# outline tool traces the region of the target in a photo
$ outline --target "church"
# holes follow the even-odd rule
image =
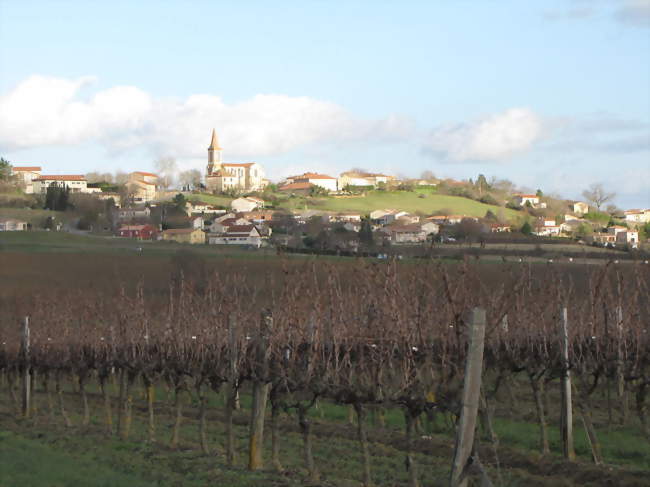
[[[248,192],[261,191],[269,183],[264,177],[264,171],[261,165],[254,163],[224,163],[222,160],[222,148],[220,148],[215,128],[213,131],[210,145],[208,148],[208,161],[206,178],[206,187],[209,191],[216,192]]]

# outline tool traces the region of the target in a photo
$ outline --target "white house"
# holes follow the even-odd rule
[[[624,213],[626,221],[631,223],[640,224],[650,222],[650,209],[633,209],[627,210]]]
[[[369,173],[352,171],[341,173],[338,180],[338,188],[343,189],[347,186],[370,186],[375,187],[381,183],[386,184],[394,179],[394,177],[381,174]]]
[[[235,199],[231,203],[231,209],[236,212],[249,212],[254,210],[258,208],[264,208],[264,201],[258,198],[252,197],[243,197]]]
[[[627,230],[616,233],[616,242],[620,244],[626,244],[632,246],[633,248],[637,248],[639,240],[638,231],[634,230]]]
[[[587,203],[581,202],[574,202],[571,206],[572,211],[580,216],[589,212],[589,206]]]
[[[33,186],[33,192],[36,194],[43,194],[47,192],[48,187],[53,186],[57,186],[69,188],[70,192],[75,193],[82,193],[87,192],[87,181],[84,175],[40,175],[40,176],[32,180]]]
[[[125,220],[139,218],[149,218],[151,214],[150,208],[145,206],[141,206],[137,207],[127,208],[122,208],[118,210],[118,218],[121,220]]]
[[[537,225],[532,233],[538,236],[559,236],[561,231],[561,227],[557,225],[550,225],[546,226],[542,225]]]
[[[534,207],[538,207],[540,200],[538,196],[534,194],[516,194],[513,199],[517,205],[524,206],[529,203]]]
[[[427,233],[420,225],[403,225],[399,226],[388,226],[379,230],[387,236],[391,243],[399,244],[404,243],[420,243],[426,241]]]
[[[433,222],[427,222],[422,224],[421,223],[420,228],[424,231],[425,231],[427,235],[434,234],[438,234],[440,229],[439,225]]]
[[[332,221],[341,222],[361,222],[363,216],[359,213],[340,213],[332,217]]]
[[[286,184],[308,183],[325,189],[332,192],[338,191],[338,182],[336,178],[327,175],[315,173],[309,173],[309,172],[298,176],[294,176],[286,178]]]
[[[220,218],[216,220],[211,224],[209,229],[211,233],[221,233],[226,232],[227,229],[233,226],[238,226],[251,225],[250,221],[244,218],[238,217],[233,217],[227,218]]]
[[[386,210],[385,214],[376,219],[377,223],[384,225],[388,225],[403,217],[409,216],[409,213],[405,211],[399,210]]]
[[[254,246],[258,248],[261,246],[262,240],[260,233],[254,225],[251,224],[247,225],[235,225],[228,227],[226,231],[216,234],[210,234],[208,237],[208,243],[215,245],[247,245]]]
[[[225,214],[226,210],[216,208],[214,205],[200,201],[188,201],[185,205],[185,211],[188,216],[190,216],[194,213],[209,214],[218,215]]]
[[[14,219],[9,218],[9,219],[0,218],[0,231],[24,231],[28,229],[28,223],[20,220]]]
[[[34,193],[33,180],[41,176],[41,166],[14,166],[11,168],[12,174],[16,181],[26,194],[30,194]]]

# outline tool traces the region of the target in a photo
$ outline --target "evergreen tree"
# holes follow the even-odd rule
[[[367,217],[362,220],[361,225],[359,232],[359,238],[361,245],[367,248],[370,248],[374,246],[374,239],[370,219]]]
[[[522,234],[527,235],[531,235],[532,233],[532,228],[529,222],[525,222],[522,226],[520,230]]]

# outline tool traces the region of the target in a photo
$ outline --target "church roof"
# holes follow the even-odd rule
[[[221,150],[221,146],[220,148],[215,128],[213,129],[211,141],[210,145],[207,150]]]

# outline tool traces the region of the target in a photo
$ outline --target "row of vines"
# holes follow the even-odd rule
[[[197,282],[181,274],[171,281],[166,296],[148,297],[144,283],[111,295],[90,290],[25,298],[13,304],[0,325],[0,366],[15,404],[19,407],[18,386],[25,374],[60,399],[57,408],[67,424],[71,424],[60,389],[63,381],[76,381],[86,426],[91,416],[87,392],[90,383],[97,384],[104,400],[100,413],[107,433],[127,440],[131,428],[133,392],[140,383],[147,392],[148,439],[156,441],[156,406],[153,389],[160,384],[173,390],[176,420],[170,445],[177,446],[183,414],[183,395],[192,394],[199,403],[200,444],[205,454],[211,451],[206,434],[208,394],[226,394],[224,451],[231,465],[236,456],[232,417],[243,388],[253,394],[247,467],[253,470],[263,468],[263,427],[267,413],[272,441],[271,464],[280,471],[278,416],[281,411],[294,411],[304,442],[304,464],[310,481],[319,481],[318,459],[312,453],[310,411],[321,399],[347,405],[356,413],[365,486],[372,483],[365,417],[370,409],[380,407],[403,408],[406,428],[406,466],[411,487],[419,486],[418,468],[411,447],[419,419],[432,412],[458,418],[468,344],[468,311],[478,306],[486,311],[485,348],[479,410],[481,424],[496,442],[490,423],[499,391],[515,380],[529,384],[537,417],[540,453],[550,454],[548,389],[568,371],[573,379],[574,405],[589,435],[594,462],[602,462],[597,429],[592,418],[592,397],[607,393],[610,420],[623,423],[637,419],[650,439],[650,421],[647,416],[647,392],[650,385],[650,273],[646,266],[619,268],[614,265],[595,268],[578,281],[550,267],[504,266],[488,280],[478,267],[468,264],[453,267],[442,264],[414,266],[392,262],[346,269],[306,267],[253,278],[243,273],[214,274]],[[569,363],[563,361],[559,326],[565,308],[568,314]],[[22,319],[29,314],[30,328],[29,347],[21,346]],[[111,380],[120,385],[117,398],[110,394]]]

